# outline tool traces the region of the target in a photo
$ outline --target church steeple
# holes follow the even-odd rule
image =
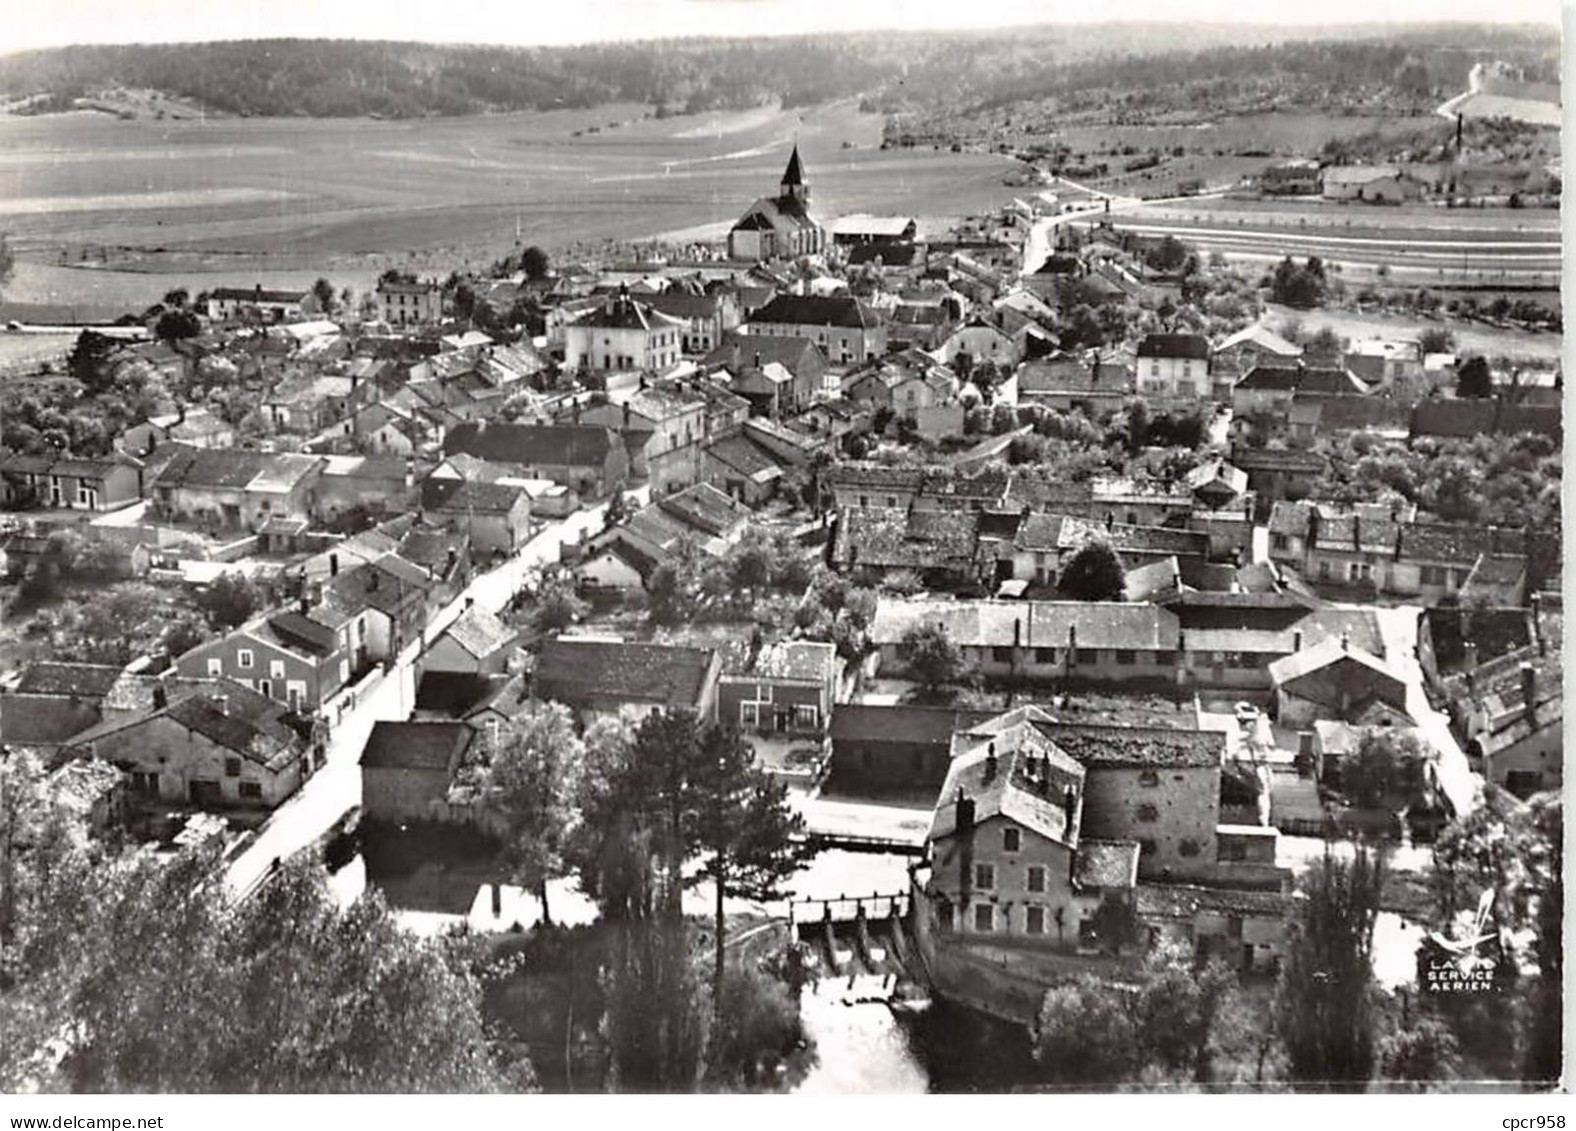
[[[781,197],[786,198],[793,198],[806,203],[809,198],[809,187],[805,181],[797,144],[795,144],[781,182]]]

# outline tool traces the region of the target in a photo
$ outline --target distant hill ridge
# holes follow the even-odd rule
[[[1275,47],[1321,40],[1357,74],[1394,67],[1393,52],[1458,45],[1464,52],[1493,47],[1559,51],[1557,28],[1441,25],[1309,28],[1159,23],[1066,25],[959,33],[872,32],[757,39],[700,39],[544,48],[436,45],[392,42],[286,39],[159,45],[79,46],[0,55],[0,99],[30,114],[72,108],[76,100],[115,90],[146,91],[221,113],[249,116],[418,117],[593,106],[636,101],[686,113],[778,103],[791,108],[859,94],[878,98],[882,109],[931,105],[980,106],[1098,87],[1113,61],[1165,55],[1181,61],[1167,70],[1218,78],[1222,50],[1258,48],[1245,57],[1255,69],[1283,64]]]

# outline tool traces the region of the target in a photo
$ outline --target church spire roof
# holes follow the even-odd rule
[[[781,182],[782,186],[802,186],[804,182],[801,162],[796,142]]]

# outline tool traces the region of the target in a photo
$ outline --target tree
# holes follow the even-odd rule
[[[546,252],[536,245],[530,245],[522,251],[520,257],[520,266],[529,281],[540,281],[547,277],[551,268],[550,260]]]
[[[1132,992],[1108,985],[1086,973],[1070,983],[1053,988],[1045,993],[1040,1009],[1035,1057],[1052,1082],[1080,1085],[1112,1085],[1132,1081],[1139,1066],[1137,1030],[1126,994]]]
[[[559,703],[533,704],[496,737],[492,744],[482,782],[486,807],[502,821],[505,860],[514,881],[539,895],[543,923],[551,923],[547,883],[568,871],[566,847],[574,833],[577,783],[585,748],[575,733],[573,719],[568,709]]]
[[[452,301],[456,317],[463,320],[471,319],[476,310],[477,302],[477,297],[472,287],[467,283],[461,282],[454,289]]]
[[[319,310],[325,315],[333,314],[337,308],[338,300],[335,290],[331,282],[327,278],[319,277],[312,286],[312,293],[317,302]]]
[[[1188,257],[1187,247],[1173,236],[1167,235],[1147,254],[1146,258],[1151,268],[1161,273],[1172,273],[1182,268]]]
[[[222,629],[236,627],[249,619],[260,605],[258,587],[239,571],[227,571],[197,593],[196,602],[214,627]]]
[[[1371,1077],[1375,1062],[1375,999],[1377,990],[1372,971],[1372,937],[1382,889],[1383,863],[1364,846],[1355,846],[1350,862],[1339,859],[1329,847],[1310,875],[1305,900],[1297,910],[1275,1000],[1276,1025],[1286,1049],[1292,1079],[1304,1085],[1359,1088]]]
[[[1356,754],[1343,771],[1343,784],[1351,796],[1359,805],[1369,808],[1393,807],[1405,809],[1421,798],[1427,749],[1415,734],[1377,731],[1365,734]]]
[[[685,1092],[694,1090],[704,1069],[711,1011],[702,1008],[703,992],[696,977],[682,920],[642,919],[618,923],[604,988],[605,1012],[602,1028],[609,1046],[611,1064],[610,1089],[631,1092]]]
[[[110,382],[110,362],[116,346],[112,338],[85,329],[79,335],[68,360],[68,366],[71,373],[91,393],[97,393],[108,387]]]
[[[933,693],[958,681],[963,671],[962,655],[942,626],[931,624],[920,624],[908,629],[903,638],[903,650],[906,656],[907,671],[927,692]]]
[[[1333,365],[1340,361],[1344,347],[1344,342],[1338,333],[1330,326],[1323,326],[1309,337],[1305,343],[1305,350],[1310,360],[1316,361],[1320,364]]]
[[[166,308],[183,309],[189,304],[189,291],[183,287],[179,287],[166,292],[161,301]]]
[[[376,893],[341,912],[318,865],[286,863],[248,900],[232,906],[217,850],[188,850],[170,860],[143,849],[113,856],[79,835],[44,837],[34,843],[18,919],[24,924],[0,1010],[0,1075],[8,1088],[25,1082],[48,1090],[234,1092],[502,1090],[530,1084],[529,1064],[507,1065],[494,1055],[483,1021],[480,990],[467,949],[455,940],[421,940],[401,929]],[[59,1058],[37,1054],[64,1036]]]
[[[1456,1079],[1460,1073],[1460,1050],[1454,1032],[1446,1021],[1430,1011],[1420,1010],[1411,1016],[1403,1018],[1401,1024],[1381,1042],[1379,1057],[1381,1078],[1388,1082],[1422,1085]]]
[[[1492,396],[1492,376],[1487,360],[1480,355],[1475,355],[1461,363],[1458,369],[1456,391],[1458,398],[1484,399]]]
[[[159,316],[155,324],[154,334],[162,341],[171,342],[196,337],[201,331],[201,323],[196,314],[190,311],[177,309],[167,311]]]
[[[537,605],[533,615],[533,623],[537,630],[545,634],[559,633],[586,615],[589,606],[575,591],[572,578],[564,575],[555,577],[545,582],[537,595]]]
[[[1216,958],[1195,970],[1174,953],[1161,953],[1150,960],[1147,979],[1133,1003],[1140,1053],[1144,1060],[1171,1072],[1183,1072],[1196,1083],[1210,1083],[1214,1080],[1213,1053],[1239,987],[1234,969]]]
[[[1135,398],[1128,403],[1126,410],[1126,445],[1129,453],[1138,453],[1149,442],[1150,422],[1150,413],[1146,402]]]
[[[1454,352],[1456,344],[1455,337],[1452,331],[1446,328],[1437,326],[1424,329],[1419,336],[1419,343],[1422,354],[1446,354]]]
[[[714,884],[714,1003],[721,1009],[725,960],[725,898],[730,897],[765,902],[782,898],[781,885],[797,871],[804,857],[798,841],[804,821],[787,806],[787,786],[753,765],[754,750],[734,728],[713,725],[701,732],[699,756],[694,760],[696,804],[692,813],[688,839],[705,863],[697,876]]]
[[[1058,586],[1061,593],[1072,599],[1086,601],[1122,601],[1125,593],[1125,572],[1119,557],[1110,543],[1098,538],[1087,542],[1076,552],[1062,571]]]

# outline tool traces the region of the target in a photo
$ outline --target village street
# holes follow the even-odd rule
[[[431,619],[422,640],[412,642],[389,668],[377,670],[324,709],[331,718],[343,707],[343,712],[331,729],[324,765],[286,802],[278,808],[231,862],[226,881],[237,898],[246,896],[264,879],[274,864],[300,851],[329,830],[340,817],[361,803],[360,755],[375,722],[406,720],[414,706],[416,660],[464,610],[468,598],[492,613],[503,609],[535,571],[558,561],[562,546],[601,528],[606,504],[581,510],[542,529],[520,552],[491,570],[476,575],[465,589]],[[647,501],[648,487],[627,493],[639,505]]]

